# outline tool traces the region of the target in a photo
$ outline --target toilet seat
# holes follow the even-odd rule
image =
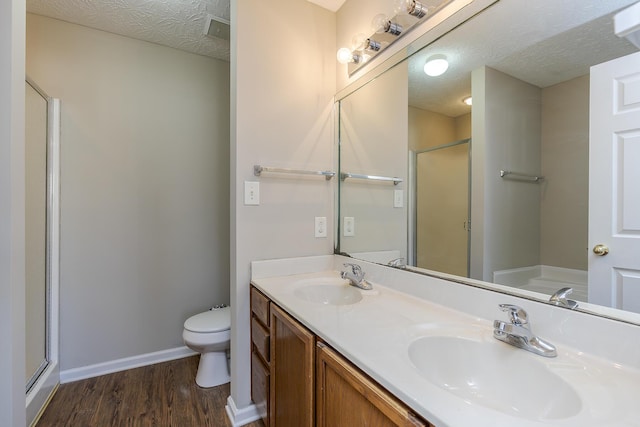
[[[187,319],[184,324],[184,328],[189,331],[197,333],[211,333],[224,331],[230,329],[230,319],[231,315],[230,311],[230,307],[226,307],[222,308],[214,309],[201,313],[197,314]]]

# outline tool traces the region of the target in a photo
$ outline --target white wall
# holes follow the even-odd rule
[[[336,169],[333,157],[334,144],[333,97],[335,90],[335,14],[306,1],[292,0],[263,1],[262,0],[231,1],[232,21],[231,73],[232,79],[232,155],[231,212],[232,224],[231,246],[232,260],[231,287],[232,319],[232,374],[231,395],[234,405],[241,411],[250,406],[250,358],[249,297],[250,261],[254,260],[297,256],[331,254],[333,250],[333,238],[314,238],[314,216],[327,216],[329,230],[333,230],[333,187],[336,182],[317,177],[306,178],[265,175],[259,178],[253,175],[253,164],[315,170]],[[243,187],[246,180],[260,182],[260,206],[243,205]]]
[[[583,270],[587,270],[587,264],[589,153],[589,76],[585,75],[547,88],[542,89],[542,173],[545,177],[545,182],[542,186],[541,213],[541,264]]]
[[[472,148],[472,183],[484,182],[483,188],[472,186],[472,216],[471,277],[491,282],[493,271],[539,264],[540,204],[540,185],[499,178],[500,169],[529,174],[540,174],[541,102],[541,89],[488,67],[472,71],[472,95],[474,99],[474,108],[472,116],[473,139]]]
[[[181,336],[184,319],[217,303],[229,303],[228,207],[229,63],[30,14],[27,23],[27,71],[37,84],[62,102],[61,171],[61,370],[66,370],[182,346]]]
[[[24,165],[24,78],[25,74],[24,63],[25,3],[19,0],[0,1],[0,68],[0,151],[0,339],[4,348],[0,353],[0,412],[3,425],[15,427],[23,427],[26,421],[25,410],[25,350],[24,315],[25,300],[24,215],[25,174]]]

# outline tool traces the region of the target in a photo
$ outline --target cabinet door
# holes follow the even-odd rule
[[[272,302],[271,307],[271,350],[270,354],[271,376],[270,403],[270,417],[271,425],[277,427],[314,427],[314,382],[315,336]]]
[[[265,427],[269,427],[268,408],[270,380],[269,372],[263,361],[261,359],[256,352],[252,352],[251,363],[251,396],[264,423]]]
[[[317,427],[342,427],[365,426],[370,427],[415,426],[429,426],[429,424],[418,418],[403,404],[366,376],[337,353],[322,343],[318,343],[317,350],[317,368],[316,379],[317,383],[316,398]]]

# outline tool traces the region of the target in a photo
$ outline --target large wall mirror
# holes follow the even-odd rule
[[[501,0],[425,47],[408,47],[407,52],[416,52],[352,92],[344,91],[339,103],[340,194],[337,250],[357,258],[385,264],[402,257],[408,268],[427,274],[452,275],[477,286],[479,281],[497,284],[490,288],[545,301],[560,288],[571,287],[579,308],[638,322],[640,309],[640,274],[631,273],[623,280],[626,297],[601,297],[589,282],[589,262],[593,255],[589,234],[589,180],[599,156],[590,155],[590,138],[591,66],[637,53],[639,48],[614,33],[613,15],[638,0],[524,2],[517,0]],[[450,66],[441,76],[428,76],[423,67],[434,56],[446,57]],[[628,147],[638,147],[638,140],[631,138]]]

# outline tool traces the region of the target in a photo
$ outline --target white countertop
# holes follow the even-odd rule
[[[352,305],[328,305],[303,300],[294,294],[296,289],[323,278],[339,278],[339,272],[329,269],[320,272],[286,275],[276,268],[283,275],[268,277],[264,274],[254,274],[252,283],[279,305],[423,417],[438,427],[477,426],[517,426],[522,427],[547,425],[584,427],[593,426],[640,426],[640,405],[636,402],[640,393],[640,370],[584,353],[540,334],[557,346],[558,357],[546,358],[500,343],[535,364],[541,364],[568,383],[580,398],[582,405],[575,415],[566,418],[534,420],[503,412],[464,399],[428,380],[409,359],[408,346],[420,337],[441,334],[460,336],[472,333],[477,340],[493,344],[497,342],[492,335],[493,320],[472,316],[440,304],[387,287],[375,282],[373,291],[361,291],[364,299]],[[527,389],[523,388],[512,392],[528,399]],[[531,322],[535,332],[536,319],[532,317]],[[496,320],[504,315],[496,310]]]

